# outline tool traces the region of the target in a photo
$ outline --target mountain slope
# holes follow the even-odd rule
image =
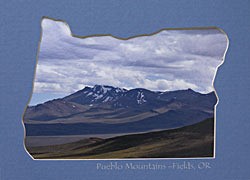
[[[123,133],[144,132],[156,129],[166,129],[179,127],[193,124],[214,116],[214,105],[218,102],[214,92],[206,94],[201,94],[190,89],[184,90],[161,92],[156,92],[140,88],[128,90],[120,88],[116,88],[111,86],[105,86],[95,85],[93,88],[87,87],[66,97],[50,101],[34,106],[28,107],[24,115],[24,120],[27,136],[43,136],[93,134]]]
[[[28,150],[34,158],[39,159],[57,158],[64,159],[93,159],[116,158],[172,158],[179,157],[177,158],[198,157],[213,157],[214,143],[214,120],[211,118],[198,123],[180,128],[169,130],[139,134],[126,135],[107,139],[93,138],[83,140],[71,143],[60,145],[36,147],[27,147]]]
[[[169,111],[169,112],[156,116],[143,119],[143,120],[131,122],[121,123],[113,123],[115,124],[107,123],[69,123],[63,124],[65,123],[41,124],[25,124],[26,130],[26,136],[50,136],[67,135],[71,135],[106,134],[127,133],[131,133],[151,131],[155,129],[166,129],[175,128],[195,123],[212,116],[208,113],[194,111],[188,112],[190,111]]]
[[[99,117],[102,119],[114,119],[114,115],[122,115],[126,117],[137,115],[146,112],[151,114],[147,118],[169,110],[174,110],[182,108],[189,109],[196,109],[212,113],[215,104],[217,100],[215,94],[212,92],[208,94],[202,94],[195,92],[191,89],[168,92],[155,92],[144,89],[135,89],[129,90],[107,86],[101,86],[97,85],[92,88],[87,87],[73,94],[63,98],[50,101],[34,106],[28,107],[24,115],[24,121],[52,121],[57,120],[55,123],[61,122],[66,124],[68,118],[70,123],[75,122],[73,117],[75,116],[78,121],[76,122],[87,122],[83,120],[85,119],[89,122],[100,122],[102,121],[94,121]],[[93,121],[89,120],[93,118]]]

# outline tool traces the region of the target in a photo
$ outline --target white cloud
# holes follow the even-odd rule
[[[76,91],[87,85],[103,84],[128,88],[135,88],[135,87],[161,91],[183,89],[191,88],[204,93],[212,90],[212,82],[216,68],[222,61],[222,57],[226,49],[227,41],[225,35],[216,29],[204,30],[193,30],[163,31],[155,35],[139,37],[128,40],[120,40],[109,36],[97,37],[89,37],[83,39],[72,37],[68,26],[62,22],[45,19],[42,21],[43,31],[35,81],[35,92],[43,93],[63,93],[68,94]]]

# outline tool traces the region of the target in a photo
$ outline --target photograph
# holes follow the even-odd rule
[[[215,158],[216,124],[216,105],[220,102],[213,84],[217,70],[224,60],[228,44],[228,37],[221,29],[213,27],[202,28],[162,29],[151,34],[140,34],[136,36],[125,38],[121,38],[108,34],[90,35],[81,37],[74,35],[66,21],[44,17],[41,21],[41,34],[34,78],[33,90],[23,116],[23,122],[25,131],[24,144],[27,151],[33,159],[151,159],[174,158]]]
[[[1,130],[0,180],[157,180],[250,180],[250,155],[250,115],[249,111],[250,97],[250,57],[249,15],[250,0],[239,1],[211,0],[204,1],[138,0],[73,0],[36,1],[0,1],[1,16],[0,45],[0,124]]]

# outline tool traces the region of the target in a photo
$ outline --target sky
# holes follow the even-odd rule
[[[62,97],[77,91],[87,86],[94,86],[95,84],[126,88],[128,89],[137,88],[144,88],[155,91],[169,91],[190,88],[201,93],[207,93],[213,90],[212,84],[215,75],[216,69],[222,62],[227,45],[227,40],[225,35],[217,29],[183,30],[164,30],[152,36],[147,36],[137,37],[127,40],[121,40],[110,36],[88,37],[83,39],[72,36],[69,26],[62,22],[48,19],[43,19],[42,24],[43,29],[38,60],[33,93],[30,105],[41,103],[50,99]]]

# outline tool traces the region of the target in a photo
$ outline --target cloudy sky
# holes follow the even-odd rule
[[[165,30],[152,36],[137,37],[129,40],[120,40],[109,36],[95,37],[90,37],[82,39],[71,36],[70,28],[62,22],[45,19],[42,22],[43,31],[39,54],[33,94],[30,104],[36,104],[51,99],[67,95],[88,86],[92,86],[96,84],[127,88],[144,88],[156,91],[167,91],[191,88],[196,91],[203,93],[207,93],[212,91],[212,82],[216,71],[216,67],[222,63],[222,58],[227,46],[227,40],[224,34],[217,29],[197,30]]]

